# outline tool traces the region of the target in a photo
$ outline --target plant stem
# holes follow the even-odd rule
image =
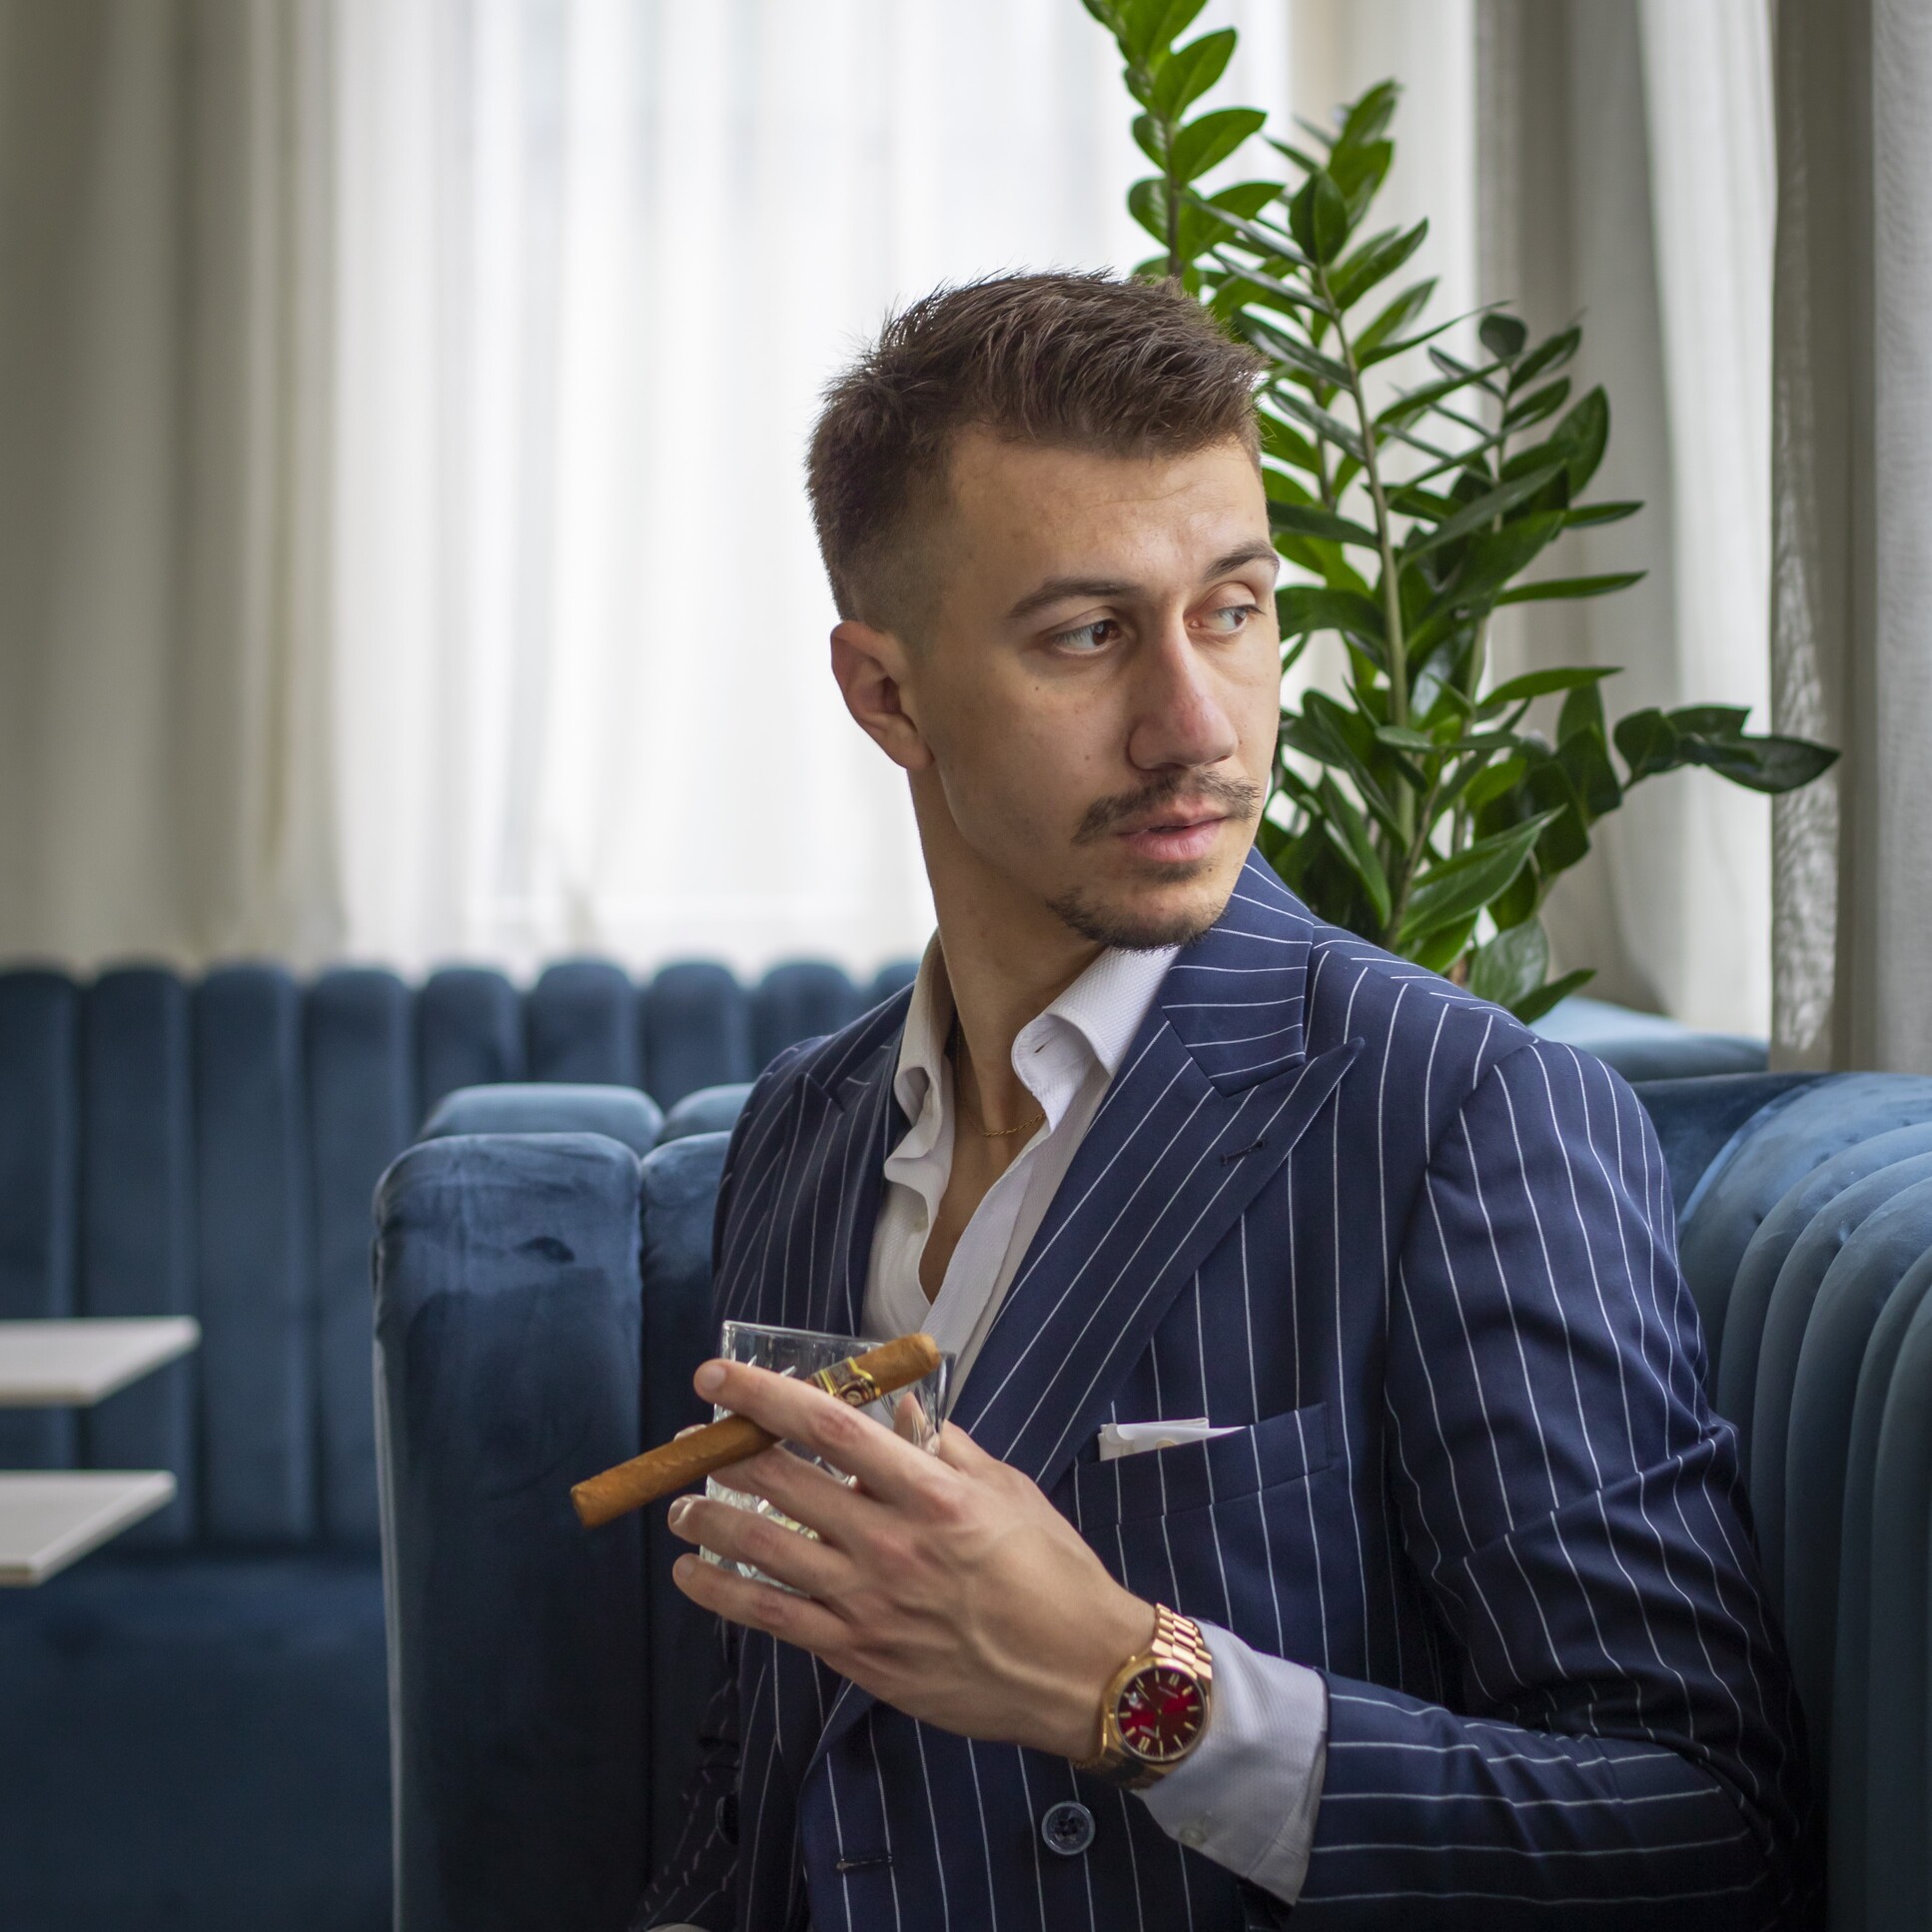
[[[1181,197],[1184,185],[1176,177],[1173,166],[1173,145],[1178,123],[1174,121],[1164,121],[1161,126],[1161,149],[1164,157],[1165,199],[1165,220],[1168,260],[1168,277],[1181,282],[1189,266],[1182,258],[1179,243]]]
[[[1354,346],[1332,294],[1325,269],[1316,269],[1318,287],[1335,325],[1336,345],[1350,377],[1350,392],[1356,407],[1364,452],[1364,477],[1371,493],[1381,560],[1391,724],[1400,727],[1409,725],[1409,692],[1399,576],[1392,519],[1379,468],[1379,448]],[[1404,848],[1402,876],[1392,890],[1392,916],[1407,896],[1416,836],[1416,797],[1405,779],[1396,778],[1394,800]]]

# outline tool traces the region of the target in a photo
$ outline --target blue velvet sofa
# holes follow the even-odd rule
[[[7,1932],[362,1931],[390,1920],[392,1700],[404,1799],[396,1820],[413,1925],[599,1925],[667,1831],[706,1662],[661,1585],[666,1558],[625,1529],[589,1545],[556,1516],[558,1476],[613,1459],[688,1418],[685,1374],[708,1343],[706,1236],[720,1142],[751,1075],[788,1042],[835,1028],[906,980],[904,963],[860,986],[831,966],[792,962],[747,988],[716,964],[671,965],[640,987],[611,965],[556,965],[522,991],[495,972],[453,969],[414,987],[383,971],[343,970],[303,983],[270,964],[227,967],[192,982],[159,968],[118,969],[85,983],[51,970],[0,971],[0,1317],[193,1313],[205,1330],[201,1352],[86,1413],[0,1411],[0,1466],[169,1467],[181,1488],[174,1506],[35,1591],[0,1591],[0,1925]],[[1571,1001],[1550,1018],[1634,1073],[1762,1065],[1762,1049]],[[386,1639],[376,1405],[371,1403],[370,1204],[380,1176],[423,1134],[383,1198],[393,1611]],[[456,1200],[480,1205],[474,1254],[454,1246]],[[559,1815],[557,1792],[580,1794],[588,1809]]]
[[[612,1932],[674,1837],[700,1709],[716,1670],[714,1636],[671,1586],[663,1506],[586,1535],[566,1504],[569,1483],[699,1419],[687,1375],[709,1344],[709,1220],[730,1121],[745,1089],[734,1086],[674,1106],[648,1151],[536,1090],[452,1098],[438,1126],[387,1175],[378,1203],[377,1332],[394,1669],[400,1932]],[[1932,1080],[1877,1075],[1769,1075],[1748,1042],[1695,1043],[1619,1017],[1568,1014],[1562,1023],[1640,1076],[1637,1090],[1657,1126],[1670,1170],[1686,1276],[1706,1330],[1711,1386],[1746,1447],[1751,1501],[1774,1601],[1786,1622],[1830,1818],[1832,1932],[1921,1932],[1932,1920]],[[1758,1069],[1683,1076],[1684,1064],[1728,1060]]]
[[[383,971],[332,971],[305,985],[271,965],[225,967],[194,983],[148,967],[109,972],[86,984],[50,970],[0,972],[0,1317],[189,1313],[204,1326],[200,1353],[85,1413],[0,1411],[0,1467],[169,1467],[180,1485],[172,1507],[37,1590],[0,1591],[0,1926],[9,1931],[375,1932],[391,1914],[389,1719],[371,1364],[370,1203],[379,1177],[453,1089],[538,1081],[607,1133],[614,1103],[646,1146],[665,1104],[697,1088],[743,1081],[789,1041],[837,1027],[905,979],[905,966],[859,986],[834,967],[793,962],[747,988],[716,964],[670,965],[641,987],[606,963],[556,965],[524,993],[493,971],[448,970],[415,988]]]

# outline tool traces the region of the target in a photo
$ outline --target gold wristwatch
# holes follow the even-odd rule
[[[1074,1768],[1131,1790],[1151,1786],[1190,1754],[1207,1730],[1212,1704],[1212,1661],[1197,1624],[1163,1605],[1155,1605],[1156,1626],[1149,1648],[1130,1658],[1114,1675],[1102,1696],[1097,1752]]]

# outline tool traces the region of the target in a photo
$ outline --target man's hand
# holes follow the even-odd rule
[[[688,1598],[728,1619],[801,1646],[884,1702],[960,1735],[1019,1744],[1079,1760],[1097,1748],[1099,1704],[1109,1677],[1152,1637],[1153,1610],[1114,1581],[1078,1533],[1029,1478],[979,1449],[960,1429],[945,1427],[935,1455],[801,1382],[743,1365],[711,1362],[694,1377],[697,1392],[859,1478],[856,1490],[783,1449],[771,1449],[729,1469],[730,1486],[759,1495],[818,1533],[818,1541],[726,1503],[688,1496],[673,1503],[668,1524],[682,1538],[755,1567],[805,1593],[795,1596],[685,1555],[677,1560],[673,1579]]]

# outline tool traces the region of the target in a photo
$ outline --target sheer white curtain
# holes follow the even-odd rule
[[[829,608],[801,490],[801,452],[820,387],[890,307],[939,283],[1013,267],[1128,265],[1146,252],[1121,205],[1140,164],[1110,40],[1073,0],[501,0],[481,4],[344,0],[337,22],[341,132],[335,730],[348,947],[407,966],[460,950],[524,965],[567,948],[597,949],[643,966],[669,953],[710,952],[748,968],[804,950],[868,966],[921,942],[931,917],[901,781],[844,716],[825,664]],[[1225,97],[1286,108],[1288,10],[1276,0],[1216,0],[1201,20],[1243,30]]]
[[[1751,705],[1753,730],[1769,729],[1770,339],[1774,169],[1769,23],[1765,0],[1478,0],[1482,296],[1513,301],[1537,331],[1584,323],[1578,384],[1604,383],[1612,404],[1611,443],[1593,494],[1644,499],[1640,518],[1570,535],[1565,572],[1645,568],[1642,584],[1598,603],[1527,606],[1496,627],[1503,668],[1578,662],[1618,666],[1604,693],[1609,712],[1708,701]],[[1598,967],[1591,993],[1724,1031],[1769,1032],[1771,922],[1768,802],[1697,771],[1650,780],[1595,832],[1596,851],[1556,889],[1547,923],[1562,964]]]

